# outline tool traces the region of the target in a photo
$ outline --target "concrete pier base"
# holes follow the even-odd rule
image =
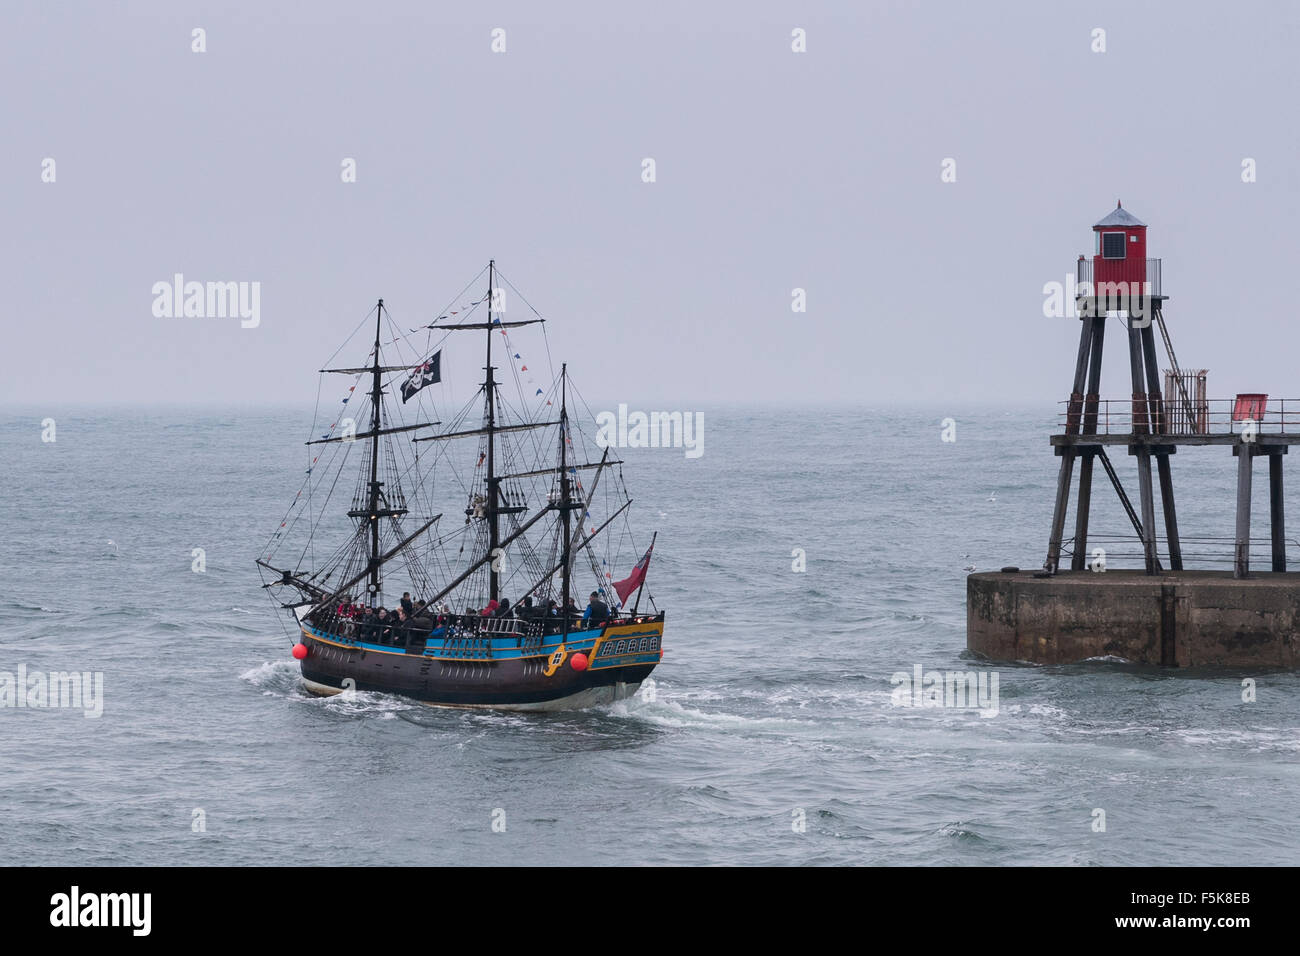
[[[1051,577],[1035,577],[1033,572],[977,573],[967,576],[967,647],[988,660],[1061,664],[1111,656],[1135,663],[1181,667],[1300,668],[1300,573],[1253,572],[1248,579],[1234,578],[1232,571],[1177,571],[1148,575],[1141,570],[1063,571]]]

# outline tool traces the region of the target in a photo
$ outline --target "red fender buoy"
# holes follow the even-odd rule
[[[574,654],[570,659],[570,663],[574,670],[581,672],[587,669],[589,664],[589,660],[585,654],[579,652]]]
[[[292,651],[292,656],[296,659],[301,661],[308,656],[308,647],[302,643],[294,644]]]

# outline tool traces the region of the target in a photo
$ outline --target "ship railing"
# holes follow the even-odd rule
[[[1113,399],[1090,402],[1085,398],[1059,402],[1063,409],[1058,415],[1058,423],[1066,433],[1088,435],[1120,435],[1141,434],[1177,436],[1236,434],[1248,439],[1259,434],[1300,434],[1300,399],[1272,399],[1263,395],[1243,394],[1234,398],[1189,400],[1176,396],[1164,396],[1159,400],[1152,398]]]
[[[434,653],[438,656],[465,659],[493,659],[493,642],[491,636],[471,625],[459,626],[452,624],[441,636],[440,640],[434,639],[426,647],[426,653]]]
[[[523,633],[527,623],[519,619],[509,616],[505,617],[479,617],[478,632],[500,636],[511,636]]]
[[[492,659],[494,639],[514,637],[521,648],[534,641],[539,643],[543,633],[541,622],[511,617],[496,618],[479,615],[453,615],[448,620],[447,630],[437,637],[431,638],[427,646],[430,652],[436,651],[439,656],[474,659]]]
[[[412,629],[408,623],[383,624],[363,622],[359,619],[340,614],[336,611],[323,611],[308,617],[308,624],[334,637],[352,643],[376,644],[409,649],[432,640],[432,636],[439,626],[445,626],[445,621],[440,625],[437,618],[433,627],[427,631]]]
[[[546,636],[561,633],[562,621],[554,617],[520,618],[511,616],[499,618],[476,615],[440,615],[434,619],[434,627],[427,632],[413,630],[406,624],[368,624],[334,611],[323,611],[310,616],[306,623],[332,637],[351,643],[377,644],[415,652],[436,651],[446,656],[486,659],[492,658],[492,642],[494,638],[515,637],[521,648],[543,643]],[[630,614],[614,615],[608,623],[624,624],[655,620],[657,616],[646,612],[635,616]],[[579,618],[570,621],[570,633],[581,633],[587,629]]]

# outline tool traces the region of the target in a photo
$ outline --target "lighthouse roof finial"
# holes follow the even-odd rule
[[[1094,228],[1101,227],[1143,227],[1147,225],[1123,208],[1117,200],[1117,207],[1100,221],[1094,224]]]

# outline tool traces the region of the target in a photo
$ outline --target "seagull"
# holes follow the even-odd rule
[[[995,492],[990,494],[987,500],[990,502],[996,502],[996,496]]]
[[[963,570],[967,572],[974,572],[977,568],[972,564],[963,567]]]

